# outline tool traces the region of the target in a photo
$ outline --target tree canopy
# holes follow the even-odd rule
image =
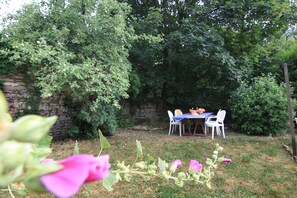
[[[32,77],[34,77],[35,85],[40,88],[43,97],[47,97],[60,94],[65,98],[65,102],[76,126],[81,129],[82,127],[89,131],[96,131],[98,127],[102,127],[109,131],[113,131],[116,126],[115,120],[109,118],[114,116],[114,108],[119,106],[119,101],[123,98],[128,98],[127,91],[129,87],[129,74],[131,70],[131,65],[127,59],[131,41],[134,34],[133,29],[127,23],[127,18],[130,12],[130,7],[126,4],[111,0],[104,0],[100,1],[92,0],[71,0],[67,1],[61,0],[51,0],[31,4],[26,6],[20,11],[16,15],[12,16],[10,25],[2,33],[12,47],[13,53],[9,59],[19,68]]]
[[[280,66],[285,59],[292,64],[292,75],[297,71],[295,55],[294,29],[288,37],[288,28],[296,22],[296,5],[284,0],[188,0],[182,1],[176,0],[49,0],[28,5],[16,14],[10,17],[6,27],[0,32],[3,36],[1,43],[2,54],[1,59],[5,60],[5,65],[13,65],[13,71],[23,72],[34,78],[35,84],[41,91],[43,97],[59,94],[63,96],[73,119],[73,131],[94,131],[99,127],[111,132],[116,128],[115,107],[120,107],[120,101],[129,97],[128,102],[135,104],[146,102],[156,103],[168,108],[173,107],[185,108],[197,106],[212,110],[227,108],[231,92],[237,88],[242,80],[248,80],[264,74],[275,73],[282,82],[282,72]],[[296,85],[294,76],[292,85]]]

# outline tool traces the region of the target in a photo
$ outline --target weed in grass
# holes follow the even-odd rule
[[[157,192],[158,192],[160,198],[166,198],[170,197],[173,198],[180,198],[185,197],[182,194],[182,188],[178,188],[177,186],[173,185],[166,185],[164,186],[163,186],[159,188],[158,188]]]
[[[273,157],[279,156],[278,155],[280,151],[280,149],[276,147],[262,147],[261,146],[260,151],[269,155]]]
[[[248,163],[251,162],[254,157],[257,156],[257,153],[254,152],[252,153],[245,154],[245,152],[242,156],[242,157],[241,161],[244,163]]]
[[[221,176],[217,176],[214,181],[214,185],[217,186],[224,186],[225,185],[225,181],[226,179],[225,178]]]

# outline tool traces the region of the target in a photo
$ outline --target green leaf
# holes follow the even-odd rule
[[[166,166],[166,162],[164,161],[160,158],[158,158],[158,166],[160,170],[161,171],[165,170]]]
[[[39,159],[43,159],[47,157],[52,153],[52,149],[49,147],[42,147],[34,146],[32,147],[32,151],[31,153],[33,157]]]
[[[147,157],[150,164],[154,163],[156,160],[149,154],[147,154]]]
[[[103,188],[104,186],[106,190],[111,191],[113,190],[112,186],[116,183],[117,183],[117,179],[115,174],[111,172],[109,172],[109,174],[107,178],[103,179],[102,186],[103,184]]]
[[[0,90],[0,119],[4,117],[5,117],[7,110],[7,103],[4,95]]]
[[[53,137],[49,135],[44,135],[46,136],[43,136],[41,140],[37,143],[37,146],[44,147],[50,147],[51,142],[53,138]]]
[[[105,138],[100,129],[98,130],[99,134],[100,142],[101,149],[105,149],[110,148],[111,145],[110,144],[106,138]]]
[[[140,141],[136,140],[137,152],[137,157],[142,158],[143,157],[142,146]]]
[[[74,155],[78,155],[79,153],[79,148],[78,141],[76,140],[73,153]]]

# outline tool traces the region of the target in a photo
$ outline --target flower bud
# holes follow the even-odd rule
[[[170,175],[165,171],[162,171],[161,173],[163,177],[167,180],[169,180]]]
[[[152,175],[156,174],[156,170],[150,169],[148,170],[148,174]]]
[[[125,175],[124,173],[124,180],[128,182],[130,182],[132,177],[131,175],[126,173]]]
[[[206,182],[205,185],[207,188],[211,190],[212,187],[211,186],[210,182]]]
[[[212,165],[213,163],[212,159],[208,158],[208,160],[206,162],[207,165]]]
[[[179,172],[178,175],[178,179],[181,180],[186,178],[186,174],[183,172]]]
[[[215,169],[217,169],[218,165],[216,164],[214,164],[213,167]]]
[[[0,143],[5,141],[9,139],[10,137],[9,127],[9,123],[8,121],[4,119],[0,119]]]
[[[213,177],[214,176],[214,172],[210,172],[210,177]]]
[[[192,175],[194,179],[194,182],[197,183],[199,182],[200,176],[196,174]]]
[[[181,180],[177,180],[179,179],[175,180],[175,184],[179,186],[179,187],[183,187],[184,182]]]
[[[214,159],[217,159],[217,155],[213,154],[215,155],[212,155],[213,160]]]
[[[6,141],[0,145],[0,164],[2,164],[3,165],[5,169],[13,169],[24,163],[27,159],[28,160],[31,153],[32,149],[30,144],[25,144],[19,143],[15,141]]]
[[[6,113],[5,120],[10,123],[13,121],[13,120],[10,114]]]
[[[143,170],[148,168],[147,167],[147,166],[145,162],[142,161],[140,162],[135,163],[135,167],[137,167]]]
[[[223,156],[222,158],[221,156],[219,159],[218,157],[218,162],[223,162],[224,160]]]
[[[148,166],[148,169],[153,170],[157,170],[159,168],[154,164],[152,164]]]
[[[122,163],[118,162],[117,167],[122,170],[127,171],[129,171],[129,168],[126,166],[125,166],[124,162],[120,162]]]
[[[49,118],[44,118],[40,116],[34,115],[28,115],[18,119],[13,123],[11,125],[10,129],[12,138],[18,141],[23,142],[30,142],[34,143],[39,141],[50,129],[55,122],[56,122],[57,118],[56,116],[48,117]]]
[[[180,161],[182,160],[174,160],[171,164],[169,168],[169,170],[172,174],[173,173],[175,172],[177,168],[179,168],[182,162]]]
[[[216,151],[212,152],[216,155],[218,154],[218,151],[214,150]]]
[[[122,179],[119,173],[116,173],[116,179],[117,183],[118,181],[122,181]]]
[[[218,151],[223,151],[223,147],[220,146],[218,149]]]

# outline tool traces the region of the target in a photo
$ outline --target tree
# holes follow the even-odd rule
[[[66,105],[73,121],[72,133],[93,134],[100,128],[106,133],[112,133],[116,127],[115,108],[119,108],[119,100],[128,97],[129,77],[131,66],[127,58],[131,40],[134,34],[133,28],[127,24],[126,20],[130,12],[130,7],[126,4],[111,0],[71,0],[67,1],[61,0],[51,0],[31,4],[26,6],[12,18],[10,25],[2,31],[13,48],[12,62],[18,66],[24,68],[26,73],[35,78],[35,85],[41,89],[42,97],[47,97],[59,94],[63,96]]]
[[[284,33],[295,16],[294,11],[296,6],[290,6],[289,1],[279,0],[270,1],[264,0],[251,1],[245,0],[238,1],[232,0],[225,1],[221,0],[216,1],[210,0],[189,0],[185,1],[167,0],[156,1],[154,0],[143,1],[137,0],[121,0],[130,4],[133,10],[132,13],[139,21],[144,20],[150,15],[151,8],[158,8],[162,17],[161,25],[156,25],[154,29],[163,36],[163,45],[162,56],[157,49],[152,54],[163,59],[156,61],[157,64],[148,66],[145,59],[135,58],[135,54],[130,54],[134,58],[130,60],[137,75],[141,76],[140,81],[144,82],[143,79],[157,79],[156,81],[152,80],[149,83],[141,83],[140,93],[141,97],[151,100],[165,101],[168,105],[184,107],[180,105],[195,105],[204,106],[215,109],[222,108],[227,106],[226,102],[230,95],[230,91],[234,90],[239,84],[241,80],[252,78],[255,72],[253,71],[254,67],[246,63],[245,59],[253,59],[253,54],[256,46],[261,45],[273,38]],[[140,48],[134,45],[131,51],[139,51]],[[149,60],[157,60],[155,57]],[[143,45],[144,49],[148,45]],[[266,64],[265,68],[270,68]]]
[[[144,29],[152,34],[162,36],[162,43],[151,43],[139,41],[131,47],[129,59],[133,65],[133,69],[140,82],[139,94],[137,99],[141,101],[145,100],[174,106],[187,107],[186,105],[207,105],[210,101],[205,100],[211,95],[212,101],[225,101],[215,96],[222,96],[224,82],[216,83],[223,79],[229,82],[230,78],[230,68],[234,64],[234,60],[225,49],[223,37],[220,36],[216,30],[202,21],[199,21],[192,13],[198,1],[147,1],[127,0],[133,9],[132,14],[136,19],[134,25],[136,34],[141,35]],[[213,96],[214,90],[219,92]],[[198,92],[200,94],[192,94]]]

